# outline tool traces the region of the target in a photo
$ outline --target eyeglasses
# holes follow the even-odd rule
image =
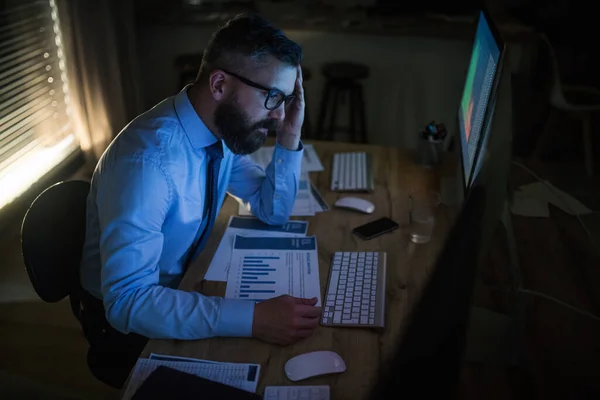
[[[236,74],[224,69],[219,68],[224,72],[236,78],[242,82],[247,85],[268,92],[267,96],[265,100],[264,106],[269,110],[275,110],[283,103],[289,104],[296,96],[293,94],[286,97],[285,93],[278,89],[270,88],[264,86]]]

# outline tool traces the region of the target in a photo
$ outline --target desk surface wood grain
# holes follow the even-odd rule
[[[387,253],[388,274],[387,279],[385,329],[381,331],[358,328],[336,328],[319,326],[312,337],[289,346],[271,345],[252,338],[217,338],[193,341],[150,340],[141,357],[154,353],[201,358],[215,361],[257,363],[262,366],[257,393],[262,395],[266,385],[330,385],[332,399],[361,399],[367,396],[371,387],[376,383],[381,370],[385,369],[410,320],[410,315],[432,271],[435,259],[445,239],[453,211],[443,205],[439,207],[432,241],[427,244],[416,245],[409,240],[406,227],[408,223],[408,194],[411,189],[427,188],[439,189],[439,170],[431,170],[415,165],[412,154],[404,150],[376,146],[314,141],[306,141],[313,144],[324,166],[325,171],[310,173],[311,181],[316,185],[332,209],[311,217],[295,218],[309,221],[309,235],[317,235],[321,289],[325,291],[332,254],[337,251],[383,251]],[[356,195],[374,202],[375,208],[374,214],[368,215],[332,207],[338,197],[354,194],[330,192],[332,153],[344,151],[369,151],[374,157],[375,193]],[[226,227],[229,217],[237,214],[237,203],[229,196],[223,206],[205,250],[192,265],[180,285],[180,289],[188,291],[195,290],[207,295],[224,296],[225,282],[204,281],[203,277]],[[289,381],[284,374],[284,365],[287,360],[297,355],[316,350],[331,350],[339,353],[346,362],[347,370],[341,374],[317,377],[296,383]],[[400,223],[400,229],[369,241],[359,239],[351,233],[352,228],[383,216],[389,217]]]

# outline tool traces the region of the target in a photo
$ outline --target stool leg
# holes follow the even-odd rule
[[[362,143],[367,143],[366,120],[365,114],[366,114],[364,101],[363,94],[363,89],[362,85],[358,84],[358,93],[357,91],[359,106],[360,127],[362,139]]]
[[[355,87],[351,87],[349,90],[349,120],[350,124],[349,127],[353,142],[358,142],[357,138],[356,121],[358,116],[357,101],[357,93]]]
[[[336,126],[337,116],[337,109],[339,98],[340,93],[339,88],[333,87],[333,99],[331,107],[332,107],[329,122],[329,126],[327,132],[327,140],[333,140],[335,130]]]
[[[318,118],[317,127],[316,138],[323,138],[326,136],[325,127],[325,123],[330,94],[330,86],[328,82],[325,82],[325,86],[323,90]]]

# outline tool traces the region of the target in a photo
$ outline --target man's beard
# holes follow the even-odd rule
[[[214,118],[215,124],[223,140],[228,148],[235,154],[242,155],[254,153],[263,145],[266,139],[266,135],[257,129],[265,128],[270,132],[276,130],[278,124],[277,121],[272,119],[262,120],[256,123],[251,123],[249,118],[240,108],[236,106],[233,99],[218,105],[215,111]]]

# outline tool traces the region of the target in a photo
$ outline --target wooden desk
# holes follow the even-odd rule
[[[331,388],[332,399],[361,399],[368,395],[370,387],[377,382],[380,369],[385,368],[409,321],[409,315],[430,275],[433,263],[449,228],[451,211],[444,206],[440,207],[432,241],[424,245],[415,245],[409,239],[405,228],[408,222],[408,191],[415,188],[438,187],[439,171],[426,170],[413,164],[413,154],[403,150],[383,147],[312,141],[325,169],[322,173],[311,173],[311,179],[331,206],[341,194],[330,191],[331,160],[334,152],[358,150],[366,150],[374,155],[376,188],[374,194],[359,195],[373,202],[376,208],[372,216],[335,208],[303,219],[310,221],[308,234],[317,236],[321,287],[324,293],[327,281],[331,256],[335,251],[360,251],[377,250],[387,252],[386,326],[382,333],[367,329],[319,327],[311,337],[288,347],[267,344],[251,338],[218,338],[194,341],[151,340],[142,354],[145,358],[151,353],[167,354],[230,362],[259,363],[262,369],[257,393],[263,394],[265,385],[294,385],[284,376],[284,364],[290,357],[316,350],[331,350],[339,353],[346,362],[347,370],[341,374],[313,378],[297,383],[305,385],[328,384]],[[205,250],[194,263],[181,282],[180,289],[188,291],[196,290],[208,295],[225,295],[225,283],[204,281],[202,279],[224,232],[229,216],[237,214],[237,203],[229,197],[223,206]],[[401,223],[400,229],[370,241],[362,241],[351,233],[352,228],[383,216],[387,216]]]

